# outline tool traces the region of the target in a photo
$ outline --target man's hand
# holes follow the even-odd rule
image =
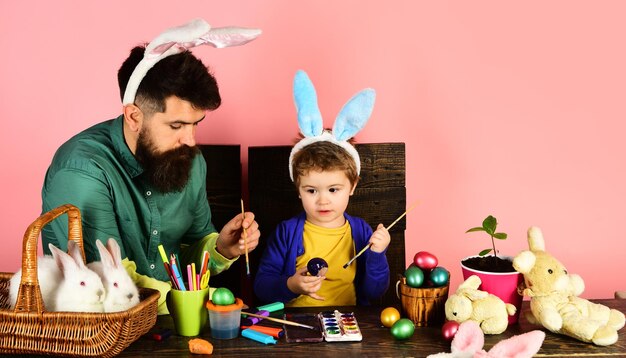
[[[246,212],[243,219],[241,213],[227,223],[222,229],[216,243],[216,250],[225,257],[229,259],[245,254],[246,245],[249,252],[255,249],[258,245],[260,236],[259,225],[254,219],[254,214],[251,212]],[[245,237],[244,234],[244,227],[245,229]]]
[[[287,285],[289,289],[293,292],[297,294],[302,294],[310,296],[312,298],[319,300],[324,300],[324,297],[319,296],[316,292],[321,288],[322,282],[325,278],[325,276],[313,276],[307,275],[308,267],[303,267],[287,280]]]

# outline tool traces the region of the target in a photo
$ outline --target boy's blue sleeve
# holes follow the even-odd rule
[[[264,303],[270,303],[279,301],[285,303],[299,296],[291,291],[287,286],[287,281],[295,272],[295,265],[289,265],[291,255],[297,255],[291,252],[290,237],[294,235],[282,222],[268,238],[267,245],[260,261],[259,266],[254,283],[254,291],[259,300]]]
[[[390,272],[388,262],[386,256],[386,250],[380,253],[367,250],[364,255],[357,259],[357,276],[355,279],[355,288],[357,292],[357,304],[362,305],[369,305],[370,301],[378,299],[386,292],[389,286],[390,276]],[[353,230],[353,237],[355,244],[358,242],[357,246],[361,248],[368,244],[373,232],[370,226],[364,220],[360,220],[359,225],[354,225]],[[355,226],[358,230],[354,230]],[[355,236],[358,235],[358,240]]]

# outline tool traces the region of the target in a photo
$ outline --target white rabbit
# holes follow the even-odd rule
[[[106,291],[106,296],[104,302],[104,312],[117,312],[127,310],[139,303],[139,293],[136,286],[122,264],[121,251],[119,246],[115,239],[111,238],[107,241],[107,248],[98,239],[96,242],[101,261],[89,263],[88,267],[99,275],[102,281]]]
[[[104,304],[105,292],[104,287],[100,278],[96,273],[88,268],[84,263],[80,248],[72,241],[68,241],[68,251],[69,255],[54,247],[50,247],[51,250],[63,275],[63,279],[58,287],[56,295],[56,311],[77,312],[104,312]]]
[[[63,276],[53,256],[43,256],[38,258],[37,263],[38,282],[40,287],[40,290],[46,311],[54,311],[55,309],[56,290],[61,281]],[[22,270],[20,269],[11,277],[9,284],[9,301],[11,309],[15,308],[21,278]]]
[[[51,244],[48,245],[53,257],[47,256],[38,258],[38,279],[45,309],[49,311],[88,312],[103,312],[104,290],[100,277],[94,272],[88,269],[83,261],[79,246],[73,241],[68,241],[68,254]],[[12,278],[10,284],[10,301],[14,308],[21,278],[21,269]]]

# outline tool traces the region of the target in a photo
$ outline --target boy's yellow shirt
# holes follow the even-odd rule
[[[292,307],[325,306],[343,306],[356,305],[356,294],[353,282],[356,274],[356,265],[351,265],[344,269],[343,265],[353,257],[355,252],[350,226],[347,220],[342,227],[330,229],[318,226],[306,221],[304,227],[303,239],[304,253],[296,259],[296,270],[306,266],[309,260],[316,257],[322,258],[328,263],[329,267],[321,288],[316,294],[326,299],[322,300],[314,299],[307,295],[301,295],[285,305]]]

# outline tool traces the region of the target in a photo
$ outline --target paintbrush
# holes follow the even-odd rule
[[[242,225],[244,236],[245,257],[246,261],[246,272],[248,276],[250,276],[249,257],[248,253],[247,234],[245,227],[243,227],[243,221],[245,218],[244,204],[243,199],[241,199],[242,219]]]
[[[350,260],[343,266],[344,270],[346,268],[353,262],[368,249],[373,245],[369,243]],[[401,219],[410,211],[417,206],[418,202],[416,202],[393,222],[385,229],[389,230]]]
[[[315,330],[316,328],[312,326],[300,323],[277,318],[260,315],[246,312],[242,311],[241,314],[243,314],[254,317],[260,318],[262,319],[284,324],[289,325],[301,327],[310,329]]]

